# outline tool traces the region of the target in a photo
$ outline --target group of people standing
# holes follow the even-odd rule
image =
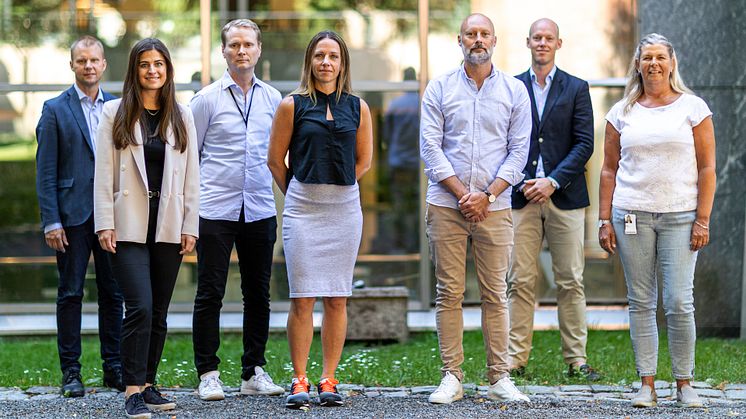
[[[219,320],[233,247],[238,255],[244,308],[241,394],[280,395],[286,392],[263,370],[269,323],[269,284],[277,226],[272,180],[285,196],[282,233],[291,299],[287,330],[293,374],[287,408],[304,408],[310,405],[307,360],[313,336],[313,306],[320,296],[324,310],[322,328],[323,370],[317,386],[321,406],[342,406],[335,375],[345,341],[347,297],[351,296],[352,274],[363,229],[358,180],[371,167],[372,125],[369,106],[351,91],[350,56],[343,38],[331,31],[319,32],[307,46],[299,88],[283,99],[278,91],[257,78],[254,71],[261,54],[261,31],[253,21],[238,18],[222,27],[220,45],[228,68],[221,78],[198,92],[187,107],[176,102],[173,64],[167,47],[158,39],[142,39],[130,52],[121,100],[102,91],[98,83],[107,66],[101,42],[87,35],[71,46],[71,64],[76,83],[61,95],[46,102],[37,129],[37,185],[45,240],[56,251],[60,278],[57,303],[58,345],[65,396],[84,395],[80,369],[80,315],[85,271],[92,251],[97,275],[101,353],[104,363],[104,385],[124,391],[126,416],[139,419],[176,406],[154,386],[167,332],[166,316],[183,255],[197,248],[198,280],[193,319],[193,345],[201,400],[224,400],[217,353],[220,343]],[[472,242],[480,291],[490,399],[528,402],[509,377],[528,373],[538,255],[544,238],[549,243],[557,287],[563,355],[569,374],[597,380],[601,375],[587,363],[585,301],[582,281],[584,208],[590,204],[583,169],[593,150],[593,119],[588,84],[556,68],[553,57],[562,44],[557,24],[547,18],[533,22],[526,42],[532,56],[531,69],[515,78],[498,71],[490,62],[496,42],[493,23],[485,15],[472,14],[463,21],[458,39],[465,58],[462,66],[429,82],[421,103],[420,149],[428,180],[426,226],[437,279],[436,315],[442,365],[442,383],[430,396],[431,403],[450,403],[463,397],[462,311],[467,243]],[[657,265],[661,268],[672,359],[680,403],[692,407],[702,405],[689,383],[694,369],[693,272],[697,251],[706,245],[715,184],[713,127],[708,107],[682,84],[672,45],[655,33],[642,39],[633,60],[627,94],[608,114],[600,197],[599,241],[612,254],[619,247],[629,292],[632,337],[642,388],[633,402],[638,407],[655,405]]]
[[[80,315],[86,266],[93,251],[97,273],[104,384],[125,392],[125,413],[132,418],[150,418],[150,412],[176,408],[154,385],[167,333],[166,316],[183,255],[197,248],[198,280],[193,319],[193,345],[201,400],[224,400],[217,353],[220,344],[219,319],[234,245],[239,261],[244,308],[241,394],[279,395],[285,392],[263,369],[269,325],[269,285],[277,225],[272,178],[285,195],[283,235],[292,304],[288,322],[288,337],[294,372],[288,408],[308,407],[310,384],[305,372],[313,334],[313,305],[319,296],[325,305],[321,339],[325,366],[317,385],[321,406],[342,405],[335,376],[346,334],[346,298],[351,295],[352,274],[362,233],[362,215],[357,180],[370,168],[372,153],[372,124],[368,105],[351,91],[349,52],[342,38],[332,31],[319,32],[308,45],[300,88],[283,100],[279,92],[256,77],[254,70],[261,54],[261,31],[253,21],[240,19],[226,23],[221,32],[222,52],[228,68],[222,78],[198,92],[187,107],[176,103],[173,62],[166,46],[159,39],[144,38],[131,49],[121,100],[103,92],[98,84],[107,66],[101,42],[87,35],[71,46],[71,66],[76,78],[74,86],[45,104],[37,130],[38,192],[46,241],[57,253],[60,276],[58,298],[58,343],[65,396],[84,396],[80,368]]]
[[[494,24],[483,14],[474,14],[463,20],[458,41],[464,56],[463,65],[429,82],[421,103],[420,149],[428,180],[426,226],[437,282],[436,312],[443,378],[429,400],[433,403],[450,403],[463,397],[462,301],[464,296],[466,247],[471,240],[482,305],[482,327],[487,358],[488,398],[506,401],[530,401],[509,378],[527,374],[533,327],[538,256],[544,241],[548,242],[556,285],[562,353],[568,374],[596,382],[602,375],[586,361],[587,330],[583,281],[584,255],[584,208],[589,205],[584,166],[593,153],[593,116],[588,84],[556,67],[555,55],[562,45],[558,25],[550,19],[539,19],[531,25],[525,45],[531,50],[532,63],[529,70],[513,78],[495,69],[490,60],[496,43]],[[682,83],[673,44],[658,33],[643,36],[631,61],[624,98],[607,113],[599,198],[599,244],[610,254],[619,251],[628,291],[631,336],[641,388],[631,402],[637,408],[657,405],[654,381],[657,367],[658,335],[656,320],[659,271],[662,277],[663,302],[678,406],[703,407],[703,403],[690,383],[694,373],[695,331],[693,296],[694,269],[698,252],[709,242],[709,224],[716,184],[714,128],[709,107]]]

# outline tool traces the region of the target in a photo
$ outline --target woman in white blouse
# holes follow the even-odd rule
[[[661,272],[664,309],[673,375],[677,383],[677,403],[683,407],[702,407],[702,402],[689,383],[693,376],[696,333],[694,316],[693,283],[697,253],[709,242],[709,224],[716,183],[714,129],[710,110],[703,100],[693,94],[682,82],[674,49],[666,37],[651,33],[640,40],[631,64],[624,98],[613,107],[606,116],[604,159],[600,178],[599,240],[601,247],[612,254],[619,250],[628,290],[630,329],[638,374],[642,381],[641,389],[632,401],[633,407],[655,406],[657,400],[654,383],[657,368],[658,336],[656,313],[658,290],[656,275]]]

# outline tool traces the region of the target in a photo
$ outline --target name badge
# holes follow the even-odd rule
[[[632,213],[629,213],[624,215],[625,234],[630,235],[636,235],[637,233],[636,222],[636,215]]]

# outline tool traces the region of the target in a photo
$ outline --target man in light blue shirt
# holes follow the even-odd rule
[[[91,254],[94,259],[98,295],[99,333],[104,374],[103,384],[123,391],[120,351],[120,335],[123,311],[122,296],[111,271],[109,256],[100,246],[94,230],[93,197],[93,185],[95,165],[96,133],[104,102],[115,97],[101,90],[100,81],[106,68],[103,45],[94,37],[84,36],[72,44],[70,67],[75,75],[75,84],[60,95],[45,102],[36,131],[38,144],[37,155],[37,189],[42,225],[47,245],[55,250],[59,275],[56,306],[58,352],[63,375],[62,392],[65,396],[82,397],[85,393],[81,375],[81,312],[85,280]]]
[[[267,166],[267,151],[272,120],[282,97],[278,91],[255,77],[254,70],[261,53],[261,31],[255,23],[246,18],[228,22],[221,31],[222,51],[228,67],[223,77],[200,91],[193,98],[190,105],[194,117],[200,155],[200,239],[197,244],[198,262],[198,283],[193,316],[193,341],[196,368],[201,381],[197,392],[202,400],[223,400],[224,395],[219,377],[217,351],[220,344],[220,316],[232,251],[235,244],[239,262],[244,309],[243,318],[242,394],[280,395],[284,392],[261,367],[267,363],[264,355],[269,329],[269,285],[277,225],[271,175]]]
[[[495,69],[490,60],[496,42],[493,23],[485,15],[473,14],[463,21],[458,39],[464,55],[464,64],[429,83],[423,98],[421,111],[420,150],[428,180],[426,225],[437,281],[436,314],[440,353],[443,364],[441,385],[429,396],[430,403],[450,403],[463,397],[463,372],[460,367],[464,359],[462,343],[463,331],[462,305],[466,281],[465,263],[468,241],[472,242],[477,278],[479,282],[482,302],[482,327],[485,337],[489,381],[488,398],[504,401],[530,401],[513,384],[509,377],[507,293],[506,278],[513,241],[510,195],[511,187],[521,182],[524,176],[522,170],[526,163],[531,125],[530,101],[525,87],[518,80]]]

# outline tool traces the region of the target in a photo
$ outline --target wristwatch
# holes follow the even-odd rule
[[[487,195],[489,203],[493,203],[497,200],[496,199],[495,195],[494,195],[487,190],[482,191]]]
[[[598,227],[599,229],[605,225],[609,224],[612,222],[608,219],[599,219],[598,223]]]

